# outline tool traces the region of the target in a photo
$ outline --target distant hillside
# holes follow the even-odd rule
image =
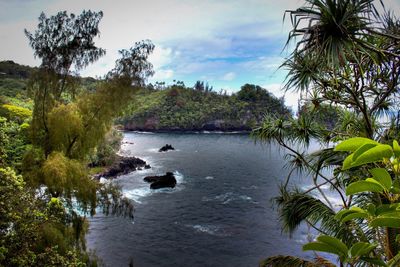
[[[33,73],[39,68],[35,67],[32,67],[18,64],[10,60],[5,61],[0,61],[0,96],[13,97],[19,95],[26,96],[26,89],[28,80]],[[88,90],[94,90],[95,85],[98,81],[95,79],[90,77],[81,78],[82,88],[86,88]]]
[[[156,89],[152,86],[148,86],[139,91],[135,100],[129,108],[125,116],[117,121],[125,130],[164,131],[183,131],[216,130],[226,131],[249,130],[261,122],[264,115],[268,113],[290,116],[290,110],[284,105],[283,100],[277,98],[261,87],[249,84],[244,85],[238,93],[231,95],[213,92],[211,87],[198,81],[194,88],[187,88],[181,83],[162,89]],[[30,103],[26,89],[29,77],[37,68],[21,65],[11,61],[0,61],[0,104],[9,103]],[[89,77],[81,79],[81,90],[95,90],[98,80]]]
[[[265,114],[269,113],[290,116],[290,110],[284,105],[283,100],[277,98],[266,90],[254,85],[245,84],[238,93],[231,96],[208,91],[197,90],[179,85],[175,85],[162,90],[157,90],[149,88],[144,89],[138,94],[136,99],[126,116],[118,121],[122,125],[125,130],[162,131],[200,131],[198,130],[242,131],[251,130],[251,128],[260,123]]]
[[[35,69],[31,67],[18,64],[10,60],[6,61],[0,61],[0,95],[10,97],[14,97],[18,94],[25,94],[26,84],[27,86],[27,81],[31,74]]]

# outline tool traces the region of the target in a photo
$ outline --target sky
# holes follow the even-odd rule
[[[114,63],[118,56],[118,50],[131,48],[135,42],[150,39],[156,47],[149,60],[154,66],[155,74],[148,82],[163,81],[170,85],[174,80],[183,81],[186,86],[193,86],[197,80],[208,82],[216,91],[223,89],[230,93],[237,91],[246,83],[256,84],[265,88],[278,97],[284,95],[282,88],[286,74],[285,70],[278,68],[291,51],[284,48],[291,27],[289,18],[283,20],[284,10],[293,10],[303,5],[304,0],[0,0],[0,60],[12,60],[21,64],[35,66],[40,65],[40,60],[33,57],[33,53],[24,34],[24,29],[34,32],[38,23],[38,17],[42,11],[48,16],[54,15],[58,12],[65,10],[79,15],[84,10],[103,11],[104,16],[99,26],[101,33],[95,44],[106,50],[106,55],[95,63],[80,72],[80,76],[102,76],[114,67]],[[298,96],[294,93],[285,93],[286,104],[296,109]],[[383,0],[391,7],[400,11],[400,0]]]

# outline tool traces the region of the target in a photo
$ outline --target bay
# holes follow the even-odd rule
[[[135,202],[135,217],[133,221],[129,219],[98,214],[91,219],[87,242],[89,249],[93,249],[106,266],[126,266],[130,263],[137,267],[158,266],[258,266],[259,261],[266,257],[279,254],[311,257],[301,251],[302,244],[307,243],[308,231],[304,226],[291,237],[283,233],[271,200],[278,192],[278,185],[284,181],[288,172],[284,167],[285,163],[282,151],[274,144],[265,145],[257,144],[246,134],[198,133],[185,134],[171,133],[138,133],[126,132],[124,136],[124,143],[121,149],[121,154],[140,157],[148,162],[153,168],[147,170],[137,171],[113,180],[122,186],[124,194]],[[174,172],[178,183],[174,189],[151,190],[143,178],[148,175],[161,175],[168,171]],[[176,150],[162,153],[157,150],[165,144],[171,144]],[[301,186],[304,182],[296,178],[293,182]]]

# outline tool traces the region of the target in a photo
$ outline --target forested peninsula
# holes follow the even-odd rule
[[[123,130],[146,131],[248,131],[261,123],[265,115],[273,115],[291,117],[291,110],[285,106],[283,98],[278,98],[258,85],[248,84],[243,85],[237,93],[229,94],[224,90],[215,91],[206,82],[198,81],[191,87],[185,86],[184,82],[178,81],[168,87],[163,83],[149,84],[139,90],[122,117],[116,120],[116,124]],[[26,107],[29,100],[26,90],[28,79],[36,68],[20,65],[12,61],[1,61],[0,66],[0,88],[2,97],[0,101],[1,105],[14,104]],[[81,83],[79,90],[93,91],[98,80],[89,77],[80,79]]]

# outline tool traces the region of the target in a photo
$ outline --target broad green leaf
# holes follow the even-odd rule
[[[352,157],[353,162],[357,160],[358,157],[370,149],[378,145],[376,144],[367,143],[363,145],[357,149],[354,153],[353,158]]]
[[[363,145],[368,143],[371,144],[379,144],[379,143],[373,140],[367,138],[359,137],[355,137],[346,140],[337,145],[334,150],[337,151],[348,151],[353,152]]]
[[[373,227],[385,227],[400,228],[400,217],[378,217],[370,222],[370,226]]]
[[[368,216],[368,214],[367,213],[359,212],[354,212],[345,216],[341,219],[341,223],[344,223],[353,219],[358,218],[367,218]]]
[[[354,213],[356,212],[348,209],[344,209],[340,211],[335,215],[335,217],[334,218],[339,221],[341,221],[343,217],[344,217],[350,214]]]
[[[382,185],[389,191],[392,185],[392,179],[390,175],[386,169],[382,168],[373,168],[375,169],[371,169],[370,172],[373,176],[373,178],[379,182]]]
[[[339,250],[327,244],[318,242],[311,242],[304,245],[303,246],[303,251],[308,251],[310,250],[324,252],[331,253],[339,256],[343,256],[342,252]]]
[[[378,181],[373,178],[366,178],[365,181],[373,183],[378,185],[384,189],[385,190],[384,184],[383,186],[379,181]]]
[[[376,209],[376,213],[374,213],[378,216],[383,215],[385,214],[394,212],[399,211],[400,205],[400,203],[396,203],[394,204],[383,204],[379,206]]]
[[[335,219],[338,220],[342,223],[344,223],[350,220],[357,218],[367,218],[368,216],[368,212],[356,206],[353,207],[349,209],[345,209],[340,211],[335,215]]]
[[[371,252],[377,245],[372,244],[364,242],[357,242],[351,247],[349,253],[351,258],[362,256]]]
[[[347,169],[351,168],[351,164],[353,163],[353,159],[352,161],[354,153],[351,153],[353,154],[348,155],[343,162],[342,169],[343,170],[347,170]]]
[[[382,217],[387,217],[396,218],[400,218],[400,211],[398,210],[396,211],[390,211],[382,213],[378,216]]]
[[[334,237],[333,237],[326,235],[321,235],[317,237],[317,241],[324,243],[333,247],[336,249],[337,249],[342,252],[343,255],[346,255],[348,251],[348,247],[340,240]]]
[[[367,181],[356,181],[358,182],[354,182],[347,186],[346,191],[346,195],[351,195],[362,192],[375,192],[379,193],[383,192],[384,188],[377,183],[375,183]]]
[[[400,194],[400,189],[396,187],[391,187],[389,191],[394,194]]]
[[[393,155],[393,151],[391,147],[392,146],[380,144],[368,150],[359,156],[353,163],[351,167],[354,167],[374,162],[378,162],[384,159],[385,158],[389,158]]]
[[[397,141],[395,140],[393,140],[393,150],[396,157],[400,157],[400,147]]]
[[[350,210],[358,212],[367,212],[365,210],[357,206],[354,206],[350,208]]]
[[[370,203],[367,208],[367,212],[371,215],[375,215],[376,211],[376,206],[372,203]]]

